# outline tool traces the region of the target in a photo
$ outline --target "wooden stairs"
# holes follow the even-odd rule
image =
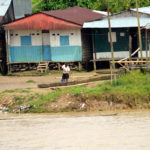
[[[43,73],[43,72],[47,72],[49,67],[48,68],[49,63],[47,62],[40,62],[37,67],[37,71]]]

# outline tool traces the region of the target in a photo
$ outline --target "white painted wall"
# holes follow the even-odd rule
[[[18,31],[20,30],[16,31],[18,30],[14,31],[10,31],[10,45],[13,46],[21,46],[21,36],[31,36],[32,45],[35,46],[43,45],[42,44],[42,36],[41,31],[35,30],[31,31],[33,30]]]
[[[101,53],[96,53],[96,59],[105,58],[112,58],[111,53],[112,52],[99,52]],[[129,57],[129,52],[127,51],[124,51],[120,52],[114,52],[114,57],[117,58],[124,58]],[[144,58],[146,58],[146,51],[143,51],[142,53]],[[148,58],[150,56],[150,52],[148,49]],[[141,55],[140,57],[140,52],[138,52],[138,56],[140,59]],[[93,58],[95,58],[95,54],[93,52]]]
[[[49,43],[52,47],[56,47],[58,46],[59,48],[60,44],[60,36],[69,36],[69,45],[72,46],[79,46],[83,45],[81,43],[81,30],[79,29],[75,30],[62,30],[64,31],[58,30],[54,31],[50,31],[50,33],[42,33],[42,31],[35,30],[31,30],[19,31],[21,30],[15,31],[10,31],[10,45],[13,46],[21,46],[21,36],[30,36],[31,34],[32,45],[34,46],[38,46],[42,45],[42,43],[45,45],[49,45]],[[42,37],[43,35],[43,39]]]
[[[69,45],[72,46],[81,46],[81,30],[79,29],[77,30],[62,30],[64,31],[58,30],[54,31],[50,31],[50,44],[53,48],[54,47],[60,46],[60,36],[69,36]]]
[[[144,56],[146,59],[146,51],[142,51],[143,58]],[[139,50],[138,55],[140,59],[141,57],[140,51]],[[147,51],[148,54],[148,57],[150,57],[150,51],[148,49],[148,53]]]
[[[114,52],[114,56],[115,58],[126,58],[126,57],[129,57],[129,52],[128,51]],[[111,52],[100,52],[100,53],[96,53],[96,59],[100,59],[100,58],[112,58],[112,56],[111,56]],[[94,55],[93,57],[95,57]],[[95,55],[95,54],[94,54]]]

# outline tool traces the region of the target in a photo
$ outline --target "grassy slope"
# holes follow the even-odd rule
[[[35,93],[33,94],[30,89],[20,90],[9,90],[0,93],[0,98],[9,94],[11,95],[12,99],[14,99],[15,103],[13,103],[10,107],[11,110],[20,106],[21,105],[27,105],[29,104],[35,106],[29,111],[32,112],[47,112],[51,111],[46,107],[49,105],[53,102],[56,101],[59,105],[59,98],[63,95],[71,94],[69,98],[68,96],[68,100],[73,98],[75,103],[78,102],[78,104],[85,102],[85,104],[88,100],[89,105],[91,105],[93,100],[95,100],[99,102],[104,102],[104,101],[109,103],[111,101],[116,104],[124,104],[129,107],[135,107],[140,105],[140,107],[149,108],[150,106],[150,81],[147,81],[147,76],[139,71],[134,71],[134,72],[126,74],[121,77],[117,79],[117,83],[112,85],[109,81],[101,85],[91,88],[87,88],[84,86],[80,86],[68,88],[61,90],[62,89],[57,89],[52,92],[50,92],[47,94],[41,94]],[[150,80],[150,75],[149,78]],[[103,108],[98,108],[101,109]]]

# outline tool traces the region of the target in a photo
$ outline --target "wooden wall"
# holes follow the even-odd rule
[[[83,50],[82,55],[82,61],[84,62],[88,62],[93,59],[93,52],[92,37],[92,33],[91,29],[82,29],[81,33],[82,41],[82,52]]]

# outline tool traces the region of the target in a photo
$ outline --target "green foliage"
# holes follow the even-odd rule
[[[80,6],[86,8],[92,9],[95,10],[99,10],[106,11],[107,9],[107,1],[105,0],[32,0],[33,13],[34,12],[40,11],[53,10],[62,9],[74,6]],[[111,12],[114,13],[119,12],[125,10],[129,10],[131,8],[135,8],[136,6],[136,0],[109,0],[109,7]],[[150,0],[139,0],[138,3],[139,3],[139,7],[149,6],[150,4]]]

